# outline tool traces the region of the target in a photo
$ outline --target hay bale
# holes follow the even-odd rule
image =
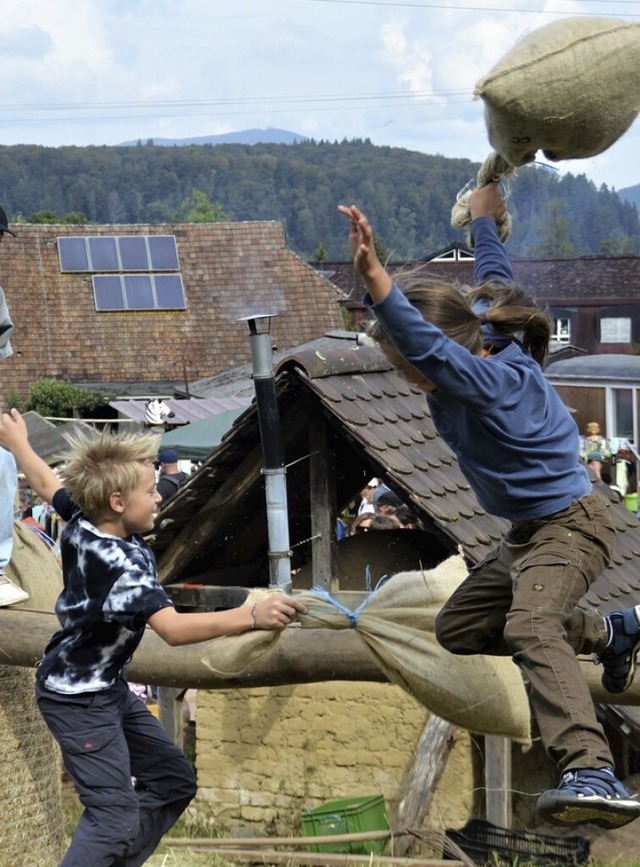
[[[477,83],[474,93],[485,102],[485,117],[489,140],[494,150],[512,166],[520,166],[535,159],[536,152],[541,148],[548,159],[559,160],[591,157],[606,150],[630,127],[640,110],[640,23],[625,24],[616,19],[592,17],[572,17],[545,25],[524,37]]]
[[[34,692],[34,671],[0,664],[0,765],[3,775],[0,799],[0,861],[4,867],[52,867],[60,863],[64,849],[61,798],[61,762],[58,748],[37,708]],[[13,558],[7,572],[10,578],[30,593],[30,599],[13,607],[16,609],[37,609],[51,611],[62,586],[60,566],[35,533],[17,522],[15,526]]]
[[[23,668],[10,666],[0,666],[0,765],[2,769],[2,783],[0,835],[0,861],[4,867],[54,867],[60,863],[64,849],[61,800],[61,764],[58,750],[37,708],[34,697],[34,672]]]

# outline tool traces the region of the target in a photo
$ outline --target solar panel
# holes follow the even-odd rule
[[[128,310],[157,310],[186,309],[184,290],[181,276],[173,274],[155,275],[129,274],[125,275],[96,275],[92,277],[96,310],[101,311]]]
[[[120,277],[116,275],[95,275],[92,279],[96,311],[112,310],[121,310],[126,309],[125,305]]]
[[[124,275],[122,279],[124,286],[124,292],[127,309],[134,310],[154,309],[156,307],[152,285],[152,278],[148,275]]]
[[[117,238],[120,255],[121,266],[123,271],[145,271],[150,270],[149,255],[145,236],[122,236]]]
[[[88,238],[90,267],[91,271],[121,271],[119,262],[116,238],[111,236],[94,236]]]
[[[151,270],[167,271],[176,270],[180,268],[176,243],[175,236],[171,235],[147,236],[149,248],[151,264]]]
[[[168,275],[155,275],[154,278],[157,302],[158,309],[186,309],[186,304],[182,279],[179,274],[172,274]]]
[[[57,238],[58,250],[62,272],[89,272],[88,253],[85,237],[68,236]]]
[[[93,273],[92,281],[96,311],[132,310],[154,310],[187,309],[182,278],[179,273],[152,273],[156,271],[179,271],[180,266],[175,235],[138,235],[106,236],[62,236],[57,238],[61,272]]]
[[[134,236],[66,236],[57,238],[61,272],[71,272],[180,271],[180,266],[175,235],[136,235]]]

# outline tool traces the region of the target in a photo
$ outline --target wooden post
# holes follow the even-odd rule
[[[183,701],[186,691],[186,689],[159,686],[158,689],[158,717],[170,738],[178,745],[183,748],[183,717],[182,713]]]
[[[330,481],[335,478],[333,459],[328,446],[328,434],[326,422],[323,414],[320,410],[310,419],[309,430],[310,472],[310,497],[312,576],[313,586],[321,587],[326,590],[331,590],[332,576],[336,574],[336,547],[334,542],[335,526],[335,488]]]
[[[512,780],[511,742],[507,737],[485,735],[485,777],[486,799],[486,817],[488,821],[500,827],[507,828],[511,827],[512,819],[512,801],[511,797]]]
[[[433,795],[441,778],[456,738],[456,727],[435,715],[431,715],[426,723],[415,750],[413,764],[405,780],[396,820],[396,835],[393,840],[393,857],[404,857],[415,839],[412,835],[402,833],[403,829],[421,827],[429,809]]]

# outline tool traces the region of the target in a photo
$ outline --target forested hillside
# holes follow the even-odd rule
[[[623,201],[626,201],[636,205],[636,207],[640,208],[640,185],[636,185],[618,190],[618,194]]]
[[[162,147],[150,143],[129,147],[45,147],[25,145],[0,147],[0,202],[12,217],[28,219],[37,212],[49,211],[61,218],[72,212],[99,223],[173,222],[184,218],[195,192],[216,206],[217,216],[234,220],[285,220],[290,249],[307,258],[345,259],[347,255],[345,220],[336,212],[338,203],[356,203],[367,213],[386,252],[398,259],[420,258],[463,238],[463,233],[450,228],[450,214],[457,192],[477,175],[478,163],[374,145],[359,140],[336,143],[306,142],[291,145],[275,144]],[[614,191],[596,187],[583,176],[564,175],[536,166],[521,169],[511,187],[508,205],[515,223],[508,249],[512,254],[535,257],[640,251],[640,225],[635,205],[622,201]]]

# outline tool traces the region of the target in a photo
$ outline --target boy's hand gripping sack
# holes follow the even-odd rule
[[[489,140],[494,150],[511,165],[517,167],[533,161],[539,148],[549,160],[587,158],[605,151],[631,126],[640,109],[640,23],[624,23],[612,18],[572,17],[543,26],[524,37],[477,83],[474,93],[485,102],[485,117]]]

